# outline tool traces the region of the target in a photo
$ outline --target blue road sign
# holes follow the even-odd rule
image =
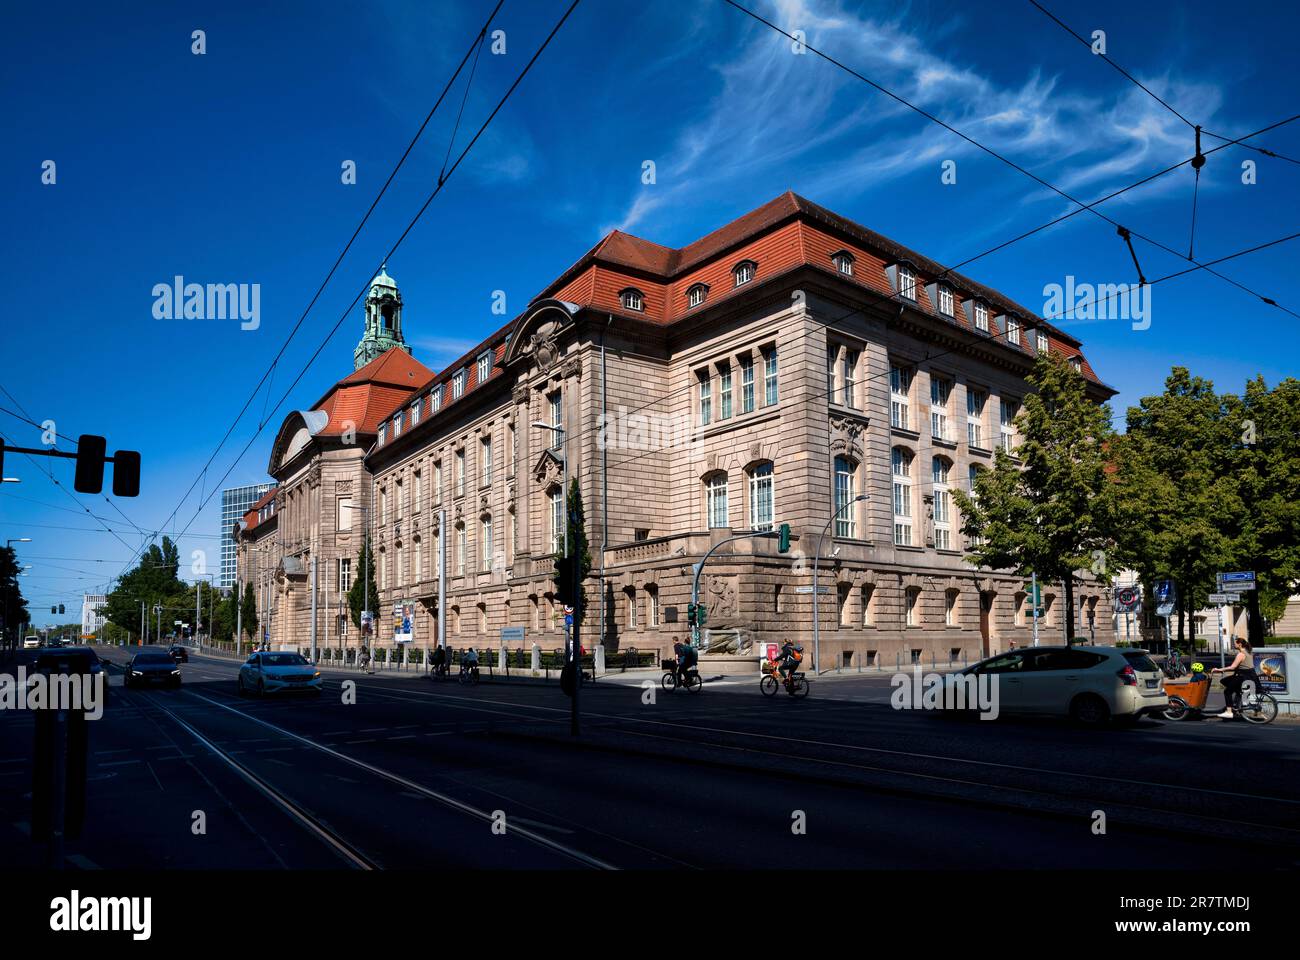
[[[1255,582],[1255,572],[1227,572],[1218,574],[1218,581],[1222,583],[1237,582]]]

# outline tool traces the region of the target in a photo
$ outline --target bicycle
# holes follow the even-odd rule
[[[661,681],[661,685],[664,691],[670,693],[681,687],[692,693],[698,693],[702,688],[703,682],[696,668],[692,666],[686,669],[684,676],[680,674],[676,662],[666,660],[660,665],[664,671]]]
[[[1259,689],[1256,683],[1248,682],[1230,705],[1234,710],[1234,719],[1242,719],[1254,724],[1267,724],[1277,717],[1278,707],[1275,697]],[[1184,719],[1194,713],[1204,714],[1204,702],[1198,705],[1192,704],[1180,696],[1171,695],[1169,704],[1163,712],[1165,718],[1174,721]]]
[[[810,683],[802,672],[794,671],[783,681],[778,679],[776,665],[771,661],[765,661],[763,667],[763,674],[760,680],[760,689],[764,696],[773,697],[783,686],[790,696],[798,698],[806,697],[810,689]]]
[[[477,685],[479,682],[479,668],[477,664],[469,665],[462,661],[460,671],[458,677],[458,682],[463,685],[468,684]]]

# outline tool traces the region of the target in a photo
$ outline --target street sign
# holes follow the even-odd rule
[[[1133,612],[1141,609],[1141,590],[1135,586],[1116,587],[1115,593],[1114,606],[1117,612]]]
[[[1254,583],[1256,578],[1254,571],[1242,571],[1240,572],[1222,572],[1217,575],[1218,583],[1245,582]]]
[[[1175,608],[1175,603],[1164,603],[1157,606],[1157,615],[1161,617],[1171,617]]]
[[[525,628],[521,626],[501,628],[501,634],[500,639],[504,643],[522,642],[525,638]]]
[[[796,586],[796,594],[812,594],[814,589],[810,586]],[[819,585],[817,589],[817,595],[826,595],[830,593],[830,588],[827,586],[823,586]]]
[[[1172,606],[1176,601],[1176,588],[1173,580],[1165,580],[1156,582],[1153,589],[1154,596],[1160,605],[1168,605]],[[1167,614],[1159,614],[1164,617]]]
[[[1213,593],[1209,595],[1209,602],[1212,604],[1237,604],[1241,602],[1241,596],[1237,593]]]
[[[1237,582],[1218,583],[1218,589],[1222,592],[1231,592],[1239,594],[1251,591],[1256,587],[1253,583]]]

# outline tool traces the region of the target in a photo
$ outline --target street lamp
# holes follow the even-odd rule
[[[4,477],[0,479],[0,483],[21,483],[21,478]]]
[[[860,494],[843,504],[835,511],[819,536],[815,555],[813,571],[813,619],[814,641],[814,659],[813,668],[814,674],[820,674],[819,647],[820,630],[819,625],[819,586],[818,579],[820,555],[823,540],[831,525],[839,519],[841,513],[855,504],[870,499],[868,494]]]

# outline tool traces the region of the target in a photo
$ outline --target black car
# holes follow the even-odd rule
[[[124,684],[128,687],[159,685],[179,687],[181,683],[181,672],[176,662],[168,651],[160,649],[144,649],[134,654],[124,671]]]
[[[174,644],[167,650],[171,657],[177,662],[189,662],[189,655],[186,647],[179,644]]]

